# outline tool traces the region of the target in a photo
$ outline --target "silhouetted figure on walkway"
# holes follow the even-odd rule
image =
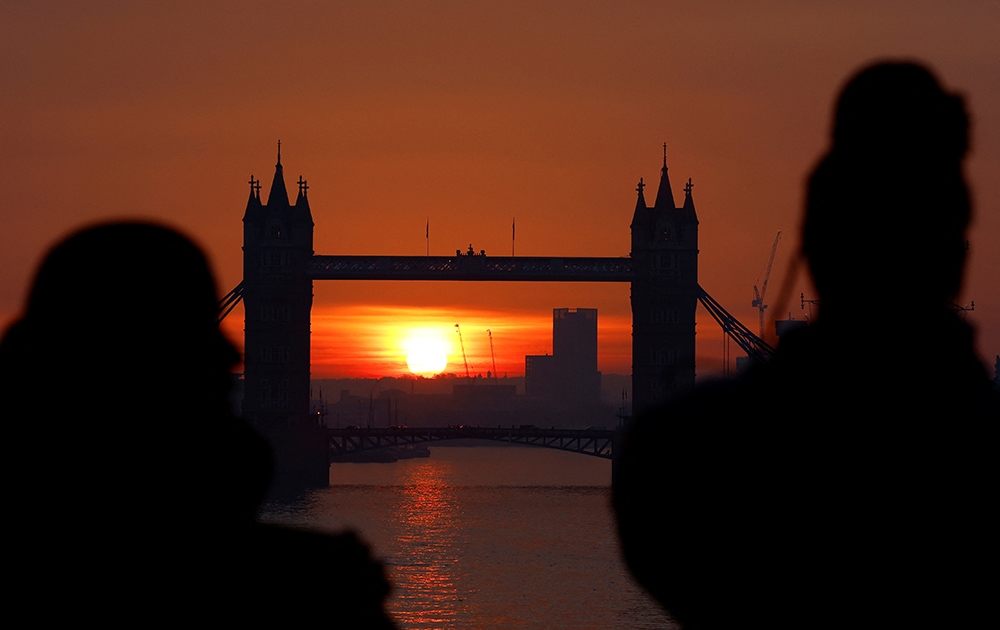
[[[13,530],[5,563],[10,601],[48,620],[129,619],[143,625],[150,620],[183,618],[225,621],[261,621],[279,613],[285,622],[320,613],[330,627],[393,628],[381,607],[389,590],[381,566],[370,558],[367,548],[353,535],[327,535],[258,524],[254,519],[272,473],[269,446],[230,411],[231,369],[240,360],[237,352],[219,331],[217,293],[208,265],[199,249],[178,233],[148,223],[105,224],[76,233],[50,251],[38,272],[23,317],[8,330],[0,346],[0,399],[7,438],[8,524]]]
[[[748,628],[971,628],[995,598],[996,530],[996,434],[1000,403],[974,350],[971,330],[950,307],[960,288],[971,205],[962,166],[968,145],[968,122],[961,97],[945,92],[927,69],[911,63],[881,63],[862,70],[845,87],[837,103],[831,147],[809,178],[802,247],[822,303],[816,324],[784,337],[772,360],[736,381],[709,383],[634,423],[615,472],[614,499],[624,555],[636,577],[687,630]]]

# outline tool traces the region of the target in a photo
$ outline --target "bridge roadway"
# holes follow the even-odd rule
[[[352,427],[327,429],[330,457],[334,457],[376,449],[459,439],[478,439],[522,444],[573,452],[607,459],[611,459],[617,430],[601,428],[575,429],[545,429],[532,426],[506,427],[453,426],[445,428],[424,428],[390,427],[374,428]]]

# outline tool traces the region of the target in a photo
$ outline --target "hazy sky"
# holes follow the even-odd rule
[[[755,331],[757,316],[749,304],[778,229],[783,233],[769,289],[773,304],[797,242],[804,176],[825,148],[833,99],[846,78],[862,64],[883,57],[911,57],[931,64],[947,87],[966,94],[974,122],[974,150],[967,169],[977,202],[964,304],[974,301],[980,351],[991,365],[1000,348],[1000,88],[1000,3],[989,1],[923,2],[894,2],[294,2],[5,2],[0,9],[0,155],[4,184],[0,189],[0,319],[6,323],[20,310],[34,268],[48,245],[80,224],[113,217],[147,217],[175,225],[199,241],[213,259],[222,293],[238,283],[242,274],[242,217],[251,173],[269,185],[279,137],[289,185],[301,174],[309,181],[317,254],[424,254],[424,223],[429,219],[431,254],[445,254],[470,245],[497,255],[510,254],[511,218],[517,217],[517,254],[626,256],[637,179],[656,184],[664,140],[676,198],[691,176],[700,224],[700,284]],[[437,322],[466,321],[477,362],[489,354],[485,328],[492,327],[503,372],[523,370],[523,354],[549,351],[552,307],[600,308],[603,371],[628,371],[628,286],[603,285],[317,282],[313,354],[327,357],[348,352],[335,327],[371,320],[371,328],[425,311]],[[699,315],[699,373],[721,357],[720,334],[708,316]],[[908,309],[886,286],[884,302],[856,306],[887,327]],[[804,318],[797,296],[810,288],[802,277],[783,313]],[[316,375],[342,375],[323,367]]]

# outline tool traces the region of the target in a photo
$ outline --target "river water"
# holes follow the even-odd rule
[[[352,529],[360,533],[386,565],[394,589],[388,607],[401,629],[487,628],[650,629],[673,627],[657,605],[632,581],[619,556],[609,504],[610,461],[588,456],[532,447],[441,447],[431,447],[431,457],[381,464],[338,463],[331,466],[330,487],[308,493],[293,503],[268,503],[262,511],[263,520],[333,531]]]

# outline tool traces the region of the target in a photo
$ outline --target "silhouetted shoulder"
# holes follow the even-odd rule
[[[753,403],[748,387],[737,381],[718,381],[699,386],[686,395],[637,419],[627,433],[613,479],[613,501],[624,559],[638,581],[661,603],[673,618],[687,627],[738,627],[744,619],[743,606],[767,605],[765,601],[752,601],[758,594],[740,586],[754,583],[753,572],[760,570],[759,518],[755,518],[761,493],[752,490],[764,481],[765,473],[758,464],[771,458],[761,449],[775,443],[774,428],[747,422],[740,412]],[[718,603],[722,595],[729,598],[724,606]]]
[[[970,620],[986,600],[962,595],[983,590],[977,567],[997,560],[991,533],[999,523],[984,497],[994,496],[998,470],[995,458],[1000,401],[972,349],[968,327],[952,316],[933,335],[941,342],[904,356],[920,371],[900,371],[892,354],[870,353],[866,362],[851,355],[839,328],[815,327],[783,340],[771,362],[733,381],[712,381],[637,419],[625,438],[613,481],[613,497],[623,554],[636,579],[686,628],[730,628],[745,625],[749,616],[765,620],[769,628],[809,627],[819,615],[874,628],[892,619]],[[863,610],[877,611],[867,622],[859,621]]]
[[[248,618],[258,613],[281,613],[285,618],[313,622],[323,618],[334,628],[358,628],[391,629],[396,627],[383,609],[391,588],[382,564],[373,558],[368,547],[353,533],[330,534],[275,525],[257,525],[247,537],[247,555],[238,561],[240,572],[236,573],[245,593]]]

